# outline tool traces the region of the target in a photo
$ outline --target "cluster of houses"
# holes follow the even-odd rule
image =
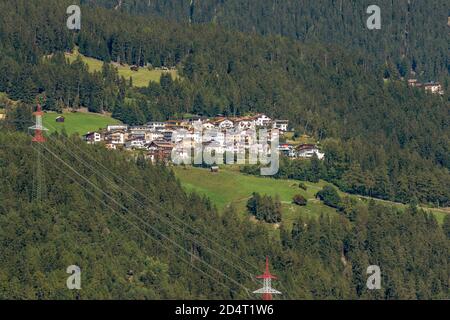
[[[323,160],[325,156],[325,154],[321,151],[317,145],[313,144],[302,144],[298,145],[286,144],[281,144],[279,147],[279,151],[286,156],[290,157],[291,158],[312,158],[316,155],[319,160]]]
[[[423,88],[424,90],[433,94],[444,95],[444,91],[441,84],[438,82],[434,82],[422,83],[420,82],[416,79],[409,79],[407,84],[411,87],[418,88]]]
[[[181,153],[190,148],[183,145],[183,143],[200,142],[203,150],[210,151],[214,153],[237,152],[241,145],[249,146],[249,132],[261,129],[267,129],[269,139],[273,128],[278,130],[281,136],[288,131],[289,120],[274,120],[262,113],[254,116],[242,117],[218,117],[211,119],[207,119],[200,117],[194,117],[184,120],[171,120],[160,122],[151,122],[141,126],[115,125],[110,125],[96,132],[90,132],[84,135],[83,139],[90,144],[103,143],[109,149],[143,150],[151,161],[170,161],[175,151],[182,157],[187,155]],[[296,146],[289,144],[281,144],[278,148],[280,152],[290,157],[311,158],[315,153],[320,160],[324,157],[317,146],[311,144]],[[227,144],[230,140],[230,132],[233,132],[232,140],[234,145]],[[210,132],[206,138],[203,132]]]

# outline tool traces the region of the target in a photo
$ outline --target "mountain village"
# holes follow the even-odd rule
[[[107,127],[94,132],[89,132],[83,136],[83,140],[90,144],[103,144],[109,149],[140,150],[145,152],[147,158],[153,161],[170,161],[174,148],[179,156],[185,156],[186,149],[190,149],[191,143],[200,143],[203,151],[214,153],[236,152],[240,149],[249,149],[254,133],[260,129],[266,129],[269,139],[276,128],[282,138],[289,130],[289,121],[273,119],[264,114],[258,114],[253,116],[239,117],[226,117],[220,116],[209,119],[196,116],[183,120],[172,120],[157,122],[150,122],[142,126],[114,125],[108,125]],[[321,160],[325,156],[316,144],[303,144],[297,145],[290,143],[280,143],[278,147],[279,152],[291,158],[311,158],[315,155]],[[56,121],[64,121],[64,117],[57,117]]]

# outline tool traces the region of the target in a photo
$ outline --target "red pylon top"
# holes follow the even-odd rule
[[[266,260],[266,266],[265,273],[262,275],[256,277],[256,278],[261,279],[277,279],[277,277],[271,274],[269,270],[269,258],[267,255]]]
[[[43,135],[43,131],[44,131],[48,130],[42,125],[42,118],[44,114],[42,111],[41,103],[37,102],[37,111],[33,113],[36,119],[35,125],[34,126],[29,128],[29,129],[34,130],[34,136],[32,140],[32,142],[43,143],[47,140],[45,138]]]
[[[280,294],[282,293],[276,290],[277,289],[272,288],[271,283],[272,279],[276,280],[278,278],[277,277],[271,274],[269,270],[269,259],[270,258],[266,257],[266,266],[264,274],[255,278],[262,279],[263,279],[263,284],[264,284],[263,288],[260,289],[253,292],[253,293],[258,294],[262,294],[263,301],[264,300],[272,300],[273,296],[273,294]]]

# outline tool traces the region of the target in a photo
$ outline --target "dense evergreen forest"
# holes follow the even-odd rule
[[[96,299],[253,298],[245,293],[260,286],[251,278],[260,272],[267,254],[271,257],[273,272],[278,275],[277,288],[284,293],[281,299],[412,299],[449,298],[448,276],[449,272],[450,220],[447,216],[444,227],[439,226],[434,217],[412,207],[402,212],[372,203],[368,206],[348,204],[342,212],[316,219],[299,218],[290,230],[282,225],[276,237],[273,228],[261,223],[254,223],[231,208],[219,214],[208,201],[193,194],[185,194],[168,167],[150,164],[139,157],[129,162],[128,155],[85,144],[75,137],[51,135],[42,149],[44,164],[44,201],[37,201],[33,196],[33,174],[36,151],[27,135],[2,131],[0,135],[0,248],[0,299]],[[82,269],[82,291],[71,291],[66,288],[66,268],[74,263]],[[382,290],[366,289],[366,268],[372,264],[380,265],[382,273]]]
[[[257,24],[238,25],[239,16],[212,19],[213,2],[195,2],[189,13],[192,22],[217,21],[221,23],[192,24],[184,17],[185,2],[151,1],[156,7],[148,13],[169,12],[165,6],[172,6],[171,16],[155,17],[135,16],[133,7],[127,12],[102,8],[82,7],[82,30],[74,33],[66,28],[66,8],[72,1],[40,0],[5,0],[0,3],[0,91],[21,103],[6,106],[8,120],[0,125],[0,299],[103,298],[143,299],[176,298],[249,298],[245,291],[259,286],[251,277],[260,272],[266,255],[271,255],[273,272],[279,275],[283,298],[319,299],[358,298],[449,298],[449,216],[441,228],[433,217],[413,207],[416,201],[444,207],[450,204],[449,100],[448,65],[448,40],[443,45],[430,26],[422,33],[409,33],[414,37],[402,64],[397,53],[406,48],[399,39],[352,39],[370,52],[345,48],[350,40],[338,36],[346,24],[329,22],[334,26],[324,38],[329,26],[317,18],[322,11],[311,9],[315,1],[298,14],[311,16],[309,32],[296,35],[303,22],[289,28],[283,22],[276,28],[264,19],[266,2],[255,2]],[[46,95],[45,109],[61,111],[64,107],[86,107],[95,112],[109,111],[130,125],[181,116],[185,113],[239,115],[256,112],[289,119],[297,135],[308,134],[320,141],[327,155],[325,162],[283,160],[279,176],[311,180],[323,178],[349,191],[413,204],[404,213],[372,203],[366,207],[347,202],[335,215],[314,219],[300,218],[291,230],[282,225],[278,233],[263,223],[253,223],[230,208],[220,213],[205,199],[184,192],[169,169],[94,146],[86,146],[76,137],[52,136],[44,148],[45,203],[34,200],[32,191],[35,151],[24,133],[31,120],[32,104],[37,94]],[[163,76],[159,82],[137,90],[107,62],[134,64],[143,67],[177,67],[181,79]],[[423,79],[443,79],[446,93],[442,98],[410,87],[400,77],[412,66]],[[106,61],[102,71],[91,74],[81,60],[69,64],[63,54],[77,47],[82,54]],[[65,289],[66,268],[75,263],[83,269],[83,290],[75,293]],[[436,0],[436,14],[413,0],[419,26],[437,23],[443,4]],[[382,268],[383,282],[381,291],[366,291],[366,267],[374,263]],[[293,1],[279,1],[276,10],[295,9]],[[239,1],[220,1],[243,14]],[[350,36],[359,21],[347,27]],[[334,1],[334,5],[353,3]]]
[[[448,206],[450,202],[449,101],[450,87],[446,84],[446,94],[442,97],[411,88],[402,80],[395,64],[380,65],[376,73],[371,66],[376,65],[376,57],[347,50],[337,45],[309,44],[278,36],[257,36],[228,30],[212,25],[192,25],[129,15],[115,10],[83,7],[83,26],[80,32],[70,32],[65,25],[67,1],[44,0],[38,3],[23,1],[5,1],[1,3],[1,22],[0,91],[6,92],[13,99],[31,103],[38,92],[47,95],[46,109],[59,110],[66,106],[75,107],[86,106],[93,112],[111,111],[115,117],[129,124],[139,124],[153,120],[162,120],[192,113],[213,116],[219,113],[227,115],[241,115],[251,112],[265,112],[270,116],[289,119],[297,135],[308,134],[320,141],[327,155],[323,168],[314,174],[338,185],[345,191],[408,203],[422,202],[435,206]],[[174,81],[170,76],[162,76],[160,84],[152,83],[146,88],[137,89],[118,75],[112,66],[105,63],[102,72],[90,73],[80,60],[68,65],[63,56],[64,51],[72,50],[76,45],[83,54],[106,61],[125,62],[129,64],[177,67],[181,78]],[[293,166],[306,166],[294,162],[285,166],[284,176],[302,176]]]
[[[287,36],[306,43],[326,43],[342,45],[372,56],[379,65],[386,63],[394,64],[403,76],[413,70],[419,78],[425,81],[436,80],[450,73],[448,46],[450,40],[447,22],[450,15],[450,7],[447,0],[424,1],[420,0],[383,0],[375,2],[368,0],[268,0],[263,1],[241,0],[126,0],[83,0],[80,2],[92,5],[99,5],[137,14],[163,17],[172,20],[189,23],[212,23],[245,32],[255,32],[263,35],[276,34]],[[366,27],[367,14],[365,9],[374,4],[381,8],[382,30],[369,32]]]

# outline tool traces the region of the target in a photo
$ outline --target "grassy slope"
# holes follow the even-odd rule
[[[108,116],[101,115],[97,114],[87,113],[65,113],[62,115],[66,118],[64,123],[56,123],[55,120],[61,114],[51,113],[46,113],[43,119],[43,123],[45,127],[52,131],[65,129],[68,134],[78,133],[81,135],[85,134],[90,131],[94,131],[100,128],[105,128],[107,125],[120,123],[121,122]]]
[[[128,65],[121,66],[116,66],[118,70],[119,75],[127,79],[133,78],[133,85],[136,87],[147,87],[150,81],[155,82],[159,82],[160,78],[163,73],[171,73],[174,79],[178,77],[177,71],[175,70],[166,71],[158,70],[149,70],[146,68],[140,68],[139,71],[132,71]],[[78,55],[81,56],[82,60],[87,64],[91,72],[97,71],[101,71],[103,63],[103,61],[92,58],[83,56],[77,52],[71,54],[66,52],[66,56],[70,62],[74,62]]]
[[[219,173],[211,173],[210,170],[190,167],[174,167],[174,171],[176,175],[180,180],[184,188],[189,191],[193,191],[208,196],[220,210],[231,204],[235,206],[240,212],[245,213],[247,201],[253,192],[275,196],[278,194],[283,205],[283,219],[289,226],[299,214],[318,216],[321,212],[325,213],[334,214],[335,210],[325,206],[314,198],[315,193],[323,187],[323,182],[316,184],[307,182],[307,192],[299,188],[299,181],[289,180],[278,180],[241,174],[236,168],[222,168]],[[302,194],[308,201],[307,207],[300,207],[292,204],[292,199],[295,194]]]
[[[174,171],[176,175],[180,180],[184,188],[189,191],[193,191],[208,196],[215,205],[221,210],[232,203],[241,213],[246,214],[246,202],[253,192],[274,196],[278,194],[283,205],[283,220],[290,226],[295,219],[300,214],[316,216],[321,213],[336,214],[335,210],[324,205],[319,201],[314,198],[316,192],[320,190],[326,183],[324,182],[316,183],[304,182],[308,188],[306,192],[298,187],[300,181],[290,180],[279,180],[254,176],[245,175],[241,173],[235,168],[231,167],[221,168],[220,173],[211,173],[210,170],[190,167],[174,167]],[[308,201],[307,207],[300,207],[292,204],[292,197],[296,194],[302,194]],[[440,223],[442,223],[445,213],[441,211],[433,210],[433,212]],[[349,195],[360,202],[367,202],[369,199],[363,199],[359,196]],[[401,204],[388,202],[387,205],[391,205],[401,208],[406,207]]]

